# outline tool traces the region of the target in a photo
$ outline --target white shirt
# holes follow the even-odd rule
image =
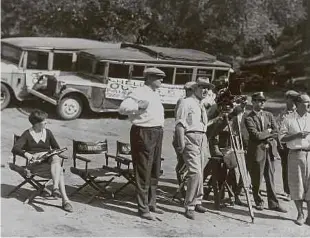
[[[176,125],[180,123],[181,123],[184,128],[185,128],[185,132],[192,131],[206,132],[207,128],[207,125],[208,121],[206,111],[204,106],[197,98],[191,97],[187,97],[189,98],[184,98],[180,103],[177,110],[176,117]]]
[[[281,124],[280,133],[280,140],[286,135],[290,135],[295,134],[302,131],[306,132],[310,132],[310,114],[308,113],[307,113],[301,117],[300,116],[297,112],[293,112],[286,116]],[[286,142],[286,144],[289,149],[305,149],[309,147],[310,147],[310,135],[309,135],[305,138],[301,139],[297,139]]]
[[[129,119],[134,125],[139,126],[145,127],[164,126],[164,108],[161,102],[160,96],[159,96],[158,92],[154,91],[148,86],[144,85],[133,90],[124,100],[121,104],[119,109],[119,113],[124,115],[128,115]],[[149,102],[148,107],[144,110],[139,110],[138,105],[138,100],[145,100]]]

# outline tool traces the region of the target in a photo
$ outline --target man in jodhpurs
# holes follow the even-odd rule
[[[198,78],[196,82],[192,87],[194,92],[193,95],[182,100],[178,108],[176,115],[176,131],[175,131],[177,147],[176,148],[182,155],[188,171],[187,179],[187,187],[185,200],[184,204],[185,208],[185,216],[190,219],[195,219],[195,212],[203,213],[207,211],[202,205],[203,191],[203,172],[204,168],[207,163],[210,156],[208,143],[206,134],[207,126],[207,121],[208,121],[205,107],[201,101],[207,94],[209,90],[214,88],[214,85],[210,83],[208,78]]]

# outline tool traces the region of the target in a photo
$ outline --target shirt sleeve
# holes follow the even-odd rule
[[[279,140],[281,141],[283,137],[289,134],[289,121],[287,117],[285,117],[281,124],[279,132]]]
[[[123,115],[125,115],[138,114],[139,112],[139,105],[138,107],[139,96],[137,91],[134,91],[128,95],[127,98],[124,99],[119,108],[119,113]]]
[[[52,149],[60,149],[60,147],[55,138],[53,134],[50,130],[47,130],[49,135],[50,145]]]
[[[187,128],[188,126],[188,124],[186,120],[187,119],[188,111],[188,105],[185,100],[182,100],[179,105],[176,112],[175,125],[181,124],[184,128]]]
[[[27,129],[16,142],[15,142],[13,147],[11,151],[12,153],[20,156],[24,156],[24,155],[26,151],[24,148],[27,143],[28,138],[29,134]]]

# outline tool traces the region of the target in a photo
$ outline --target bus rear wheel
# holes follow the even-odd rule
[[[5,109],[9,104],[11,101],[11,95],[10,91],[6,85],[2,83],[1,84],[1,95],[0,99],[1,105],[1,110]]]
[[[81,115],[83,106],[82,103],[82,101],[77,97],[73,96],[70,96],[63,98],[57,106],[57,113],[61,119],[68,120],[72,120],[77,118]]]

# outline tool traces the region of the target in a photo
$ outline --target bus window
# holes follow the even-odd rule
[[[177,67],[176,72],[175,84],[179,85],[183,85],[187,82],[191,81],[192,77],[193,69],[187,68],[178,68]]]
[[[170,84],[172,84],[173,80],[174,68],[168,67],[157,67],[161,70],[166,74],[166,76],[163,80],[163,83]]]
[[[131,78],[135,80],[144,80],[143,73],[143,72],[145,68],[144,66],[137,65],[133,65],[133,68],[131,72]]]
[[[105,68],[107,63],[103,62],[97,62],[95,73],[97,75],[99,75],[104,76]]]
[[[212,75],[212,70],[208,69],[198,69],[197,71],[197,75],[196,79],[199,77],[208,77],[211,81]]]
[[[72,53],[54,53],[53,70],[70,71],[72,70]]]
[[[79,55],[77,59],[77,71],[89,73],[92,73],[92,59],[88,58],[89,57],[84,57],[80,55]]]
[[[214,80],[217,80],[223,77],[227,77],[228,75],[228,71],[226,70],[215,70],[215,75]]]
[[[35,69],[44,70],[48,70],[48,52],[32,51],[28,51],[27,65],[27,69]]]
[[[109,72],[108,76],[110,77],[119,78],[125,78],[127,79],[129,75],[129,65],[119,64],[110,63],[109,66]]]
[[[22,52],[23,51],[14,47],[8,46],[4,44],[2,44],[1,47],[1,59],[7,60],[17,65],[19,64],[20,59]]]

